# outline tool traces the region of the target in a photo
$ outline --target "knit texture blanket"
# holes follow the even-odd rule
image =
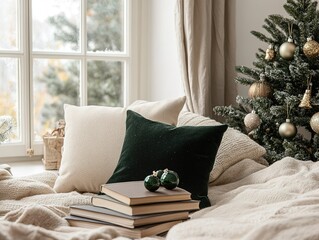
[[[75,204],[90,204],[91,196],[77,193],[78,192],[62,193],[57,193],[53,190],[53,186],[56,179],[57,175],[52,172],[48,172],[31,176],[15,178],[10,175],[6,170],[0,169],[0,215],[2,215],[0,222],[0,240],[30,239],[34,240],[39,239],[54,239],[58,240],[71,239],[87,240],[88,239],[113,239],[119,235],[111,227],[104,227],[90,230],[79,228],[69,227],[68,222],[62,218],[69,213],[69,206]]]
[[[319,162],[301,161],[290,158],[285,158],[268,167],[249,159],[245,159],[231,166],[215,181],[209,186],[209,197],[213,206],[193,213],[190,220],[173,227],[166,235],[166,240],[191,239],[233,240],[238,239],[250,240],[297,239],[319,239]],[[0,217],[0,240],[19,239],[113,239],[122,240],[127,238],[120,237],[111,227],[103,227],[95,229],[86,229],[69,227],[67,221],[62,218],[69,213],[69,206],[73,204],[90,204],[90,195],[73,192],[69,193],[55,193],[52,187],[57,175],[51,172],[22,178],[13,178],[7,172],[0,170],[0,213],[4,216]],[[157,239],[160,237],[151,237],[145,239]]]
[[[287,239],[291,240],[310,239],[319,239],[319,162],[304,161],[300,161],[287,157],[275,163],[268,167],[250,174],[233,182],[229,181],[231,176],[235,177],[240,175],[239,171],[245,171],[244,166],[249,162],[254,163],[248,160],[244,160],[230,168],[224,175],[224,180],[228,180],[229,184],[220,185],[209,188],[209,197],[213,206],[197,212],[192,216],[192,220],[180,224],[173,227],[169,232],[167,236],[167,240],[184,239],[201,239],[228,240],[232,239],[251,240],[277,240]]]

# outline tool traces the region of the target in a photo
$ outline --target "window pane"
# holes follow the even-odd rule
[[[124,4],[123,0],[88,0],[87,9],[87,49],[92,52],[99,51],[123,51],[124,41],[124,19],[123,14],[124,8]]]
[[[17,0],[1,0],[0,15],[1,22],[0,27],[0,31],[1,35],[0,40],[0,49],[7,50],[17,50],[18,48],[17,21]]]
[[[19,60],[12,58],[0,58],[0,116],[6,115],[7,116],[12,116],[14,124],[13,133],[9,136],[8,142],[15,142],[20,140],[21,134],[20,135],[21,124],[19,118],[18,84],[19,80],[18,78],[19,74],[18,75],[19,69]]]
[[[79,51],[80,47],[80,35],[81,11],[81,0],[65,0],[61,1],[51,0],[32,0],[32,28],[33,46],[33,50],[44,51],[53,51],[72,52]]]
[[[87,69],[88,69],[88,105],[94,105],[117,106],[123,106],[123,70],[123,62],[93,61],[89,61]]]
[[[34,128],[35,140],[41,140],[43,134],[55,127],[57,121],[64,118],[63,104],[67,103],[68,104],[79,105],[79,84],[80,62],[77,60],[53,59],[35,59],[33,62],[33,74],[34,114]]]

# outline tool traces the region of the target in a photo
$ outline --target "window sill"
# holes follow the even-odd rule
[[[40,163],[42,163],[42,161],[43,155],[34,155],[36,156],[29,157],[29,156],[11,157],[0,157],[0,164],[8,164],[10,165],[14,163],[20,163],[32,162],[36,161]]]
[[[42,161],[22,161],[18,162],[13,162],[7,163],[10,167],[11,165],[11,171],[13,176],[16,177],[26,176],[43,172],[45,171],[44,165],[43,165]]]

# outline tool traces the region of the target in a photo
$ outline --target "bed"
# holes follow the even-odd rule
[[[204,208],[192,214],[190,219],[171,228],[166,235],[149,237],[145,239],[261,239],[319,239],[319,162],[302,161],[288,157],[276,162],[269,166],[262,156],[265,150],[251,140],[245,135],[229,127],[224,135],[216,157],[213,169],[209,175],[208,196],[212,206]],[[79,193],[75,191],[56,191],[56,183],[64,171],[55,172],[47,171],[40,174],[23,177],[15,177],[10,175],[8,171],[0,169],[0,239],[112,239],[125,240],[111,227],[104,227],[93,229],[71,228],[63,217],[68,215],[70,206],[74,204],[90,204],[92,193]],[[192,113],[185,112],[178,115],[177,126],[194,125],[219,125],[220,123]]]

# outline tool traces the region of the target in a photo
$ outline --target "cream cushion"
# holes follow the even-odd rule
[[[101,184],[106,183],[112,174],[117,164],[120,154],[124,139],[125,132],[126,110],[130,109],[139,113],[145,117],[155,121],[163,122],[169,124],[176,125],[178,116],[185,102],[185,97],[178,98],[155,102],[136,102],[127,108],[115,107],[93,106],[85,106],[81,107],[69,105],[64,106],[66,126],[65,131],[64,147],[59,174],[54,187],[57,192],[69,192],[75,190],[79,192],[98,192]]]
[[[224,134],[223,138],[217,153],[213,169],[210,174],[209,182],[213,182],[215,180],[227,169],[233,165],[246,158],[255,160],[259,161],[260,158],[266,153],[265,149],[247,136],[239,131],[229,127]],[[220,125],[221,123],[206,117],[201,116],[197,114],[191,113],[186,111],[182,111],[179,116],[178,121],[178,126],[183,126],[187,125],[192,126],[211,126]]]

